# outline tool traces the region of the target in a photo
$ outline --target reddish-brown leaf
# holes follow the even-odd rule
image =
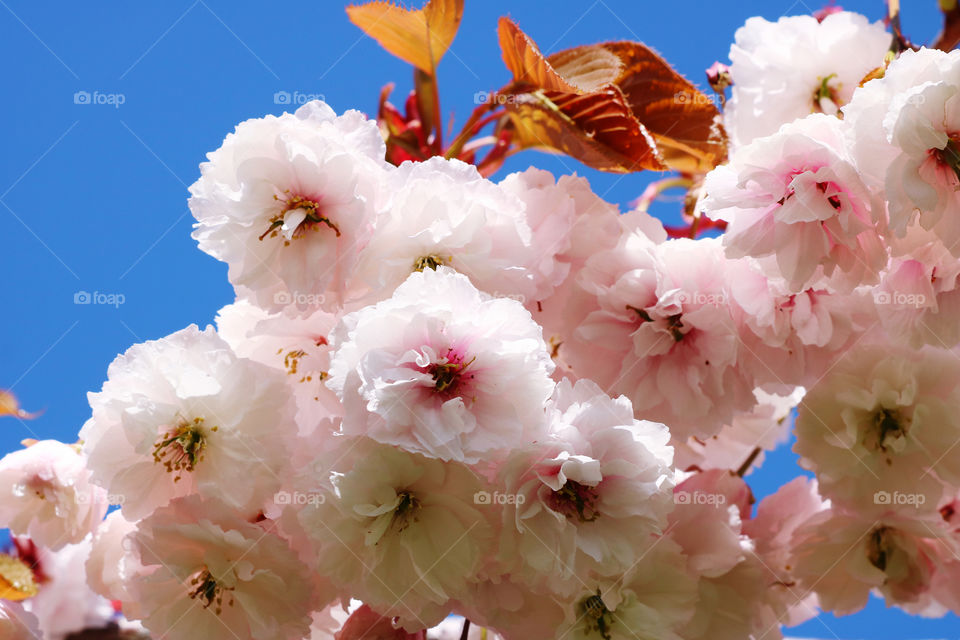
[[[616,82],[623,92],[634,115],[656,139],[666,165],[686,173],[696,173],[708,171],[726,159],[726,136],[719,122],[719,111],[711,98],[703,93],[676,71],[658,55],[642,44],[634,42],[617,42],[599,45],[617,56],[624,64],[623,72]]]
[[[429,74],[433,74],[437,65],[455,38],[463,15],[464,0],[429,0],[423,8],[416,10],[407,9],[390,1],[375,0],[365,4],[346,7],[349,19],[390,53]]]
[[[507,108],[518,134],[516,140],[522,146],[535,146],[567,153],[596,168],[611,171],[630,171],[673,168],[685,173],[704,173],[723,161],[726,155],[726,140],[714,102],[669,66],[662,58],[640,43],[620,42],[578,47],[544,57],[533,41],[507,18],[501,18],[499,34],[504,61],[514,76],[513,82],[499,93],[508,97]],[[534,119],[530,124],[522,121],[527,117]]]
[[[27,412],[20,407],[19,402],[12,392],[0,390],[0,417],[5,416],[14,416],[23,419],[33,419],[40,413],[31,413]]]
[[[576,93],[581,89],[570,83],[558,74],[542,54],[535,42],[531,39],[514,23],[509,18],[501,17],[498,25],[499,42],[504,62],[513,75],[515,84],[519,86],[529,86],[535,88]]]
[[[541,92],[516,96],[506,107],[511,116],[524,147],[552,148],[572,156],[590,166],[601,170],[622,173],[648,169],[661,170],[665,169],[652,138],[630,113],[616,87],[611,85],[605,91],[583,95],[555,92]],[[531,117],[533,122],[521,125],[524,119]],[[545,126],[549,120],[553,126]]]
[[[580,56],[564,56],[548,59],[543,56],[533,41],[508,19],[500,18],[500,40],[505,63],[514,75],[514,82],[499,93],[505,96],[506,109],[511,118],[515,132],[513,140],[520,148],[537,148],[565,153],[594,168],[615,172],[628,172],[646,169],[665,169],[650,135],[632,114],[621,91],[611,80],[616,79],[622,71],[622,65],[616,56],[600,48]]]
[[[630,156],[604,143],[595,136],[589,135],[569,118],[558,117],[556,109],[534,101],[520,100],[507,106],[511,117],[514,135],[513,140],[519,148],[538,148],[543,150],[564,153],[595,169],[618,173],[626,173],[647,168],[662,169],[653,148],[648,145],[645,152]]]

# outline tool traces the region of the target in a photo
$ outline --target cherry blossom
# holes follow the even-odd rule
[[[816,285],[829,284],[848,291],[858,285],[876,283],[878,273],[886,264],[886,252],[877,225],[883,222],[885,214],[881,200],[862,181],[845,146],[845,132],[841,119],[823,114],[814,114],[785,125],[772,135],[757,139],[736,151],[730,162],[707,175],[704,186],[707,196],[700,205],[707,216],[729,222],[723,241],[728,255],[735,258],[749,255],[757,258],[776,256],[775,275],[783,275],[794,293]]]
[[[478,572],[493,543],[489,507],[474,499],[483,486],[480,476],[461,463],[443,461],[366,440],[344,444],[346,451],[335,453],[331,467],[336,473],[333,491],[316,501],[316,507],[297,514],[314,539],[320,573],[330,577],[334,584],[361,599],[381,615],[398,617],[405,630],[413,632],[435,625],[450,612],[450,601],[465,594],[466,585]]]
[[[14,602],[0,601],[0,635],[9,640],[35,640],[42,636],[36,618],[19,604]]]
[[[106,491],[90,483],[91,475],[84,456],[77,447],[52,440],[44,440],[5,456],[0,461],[0,486],[6,494],[0,504],[0,525],[7,527],[15,534],[27,535],[39,544],[56,551],[68,544],[78,544],[99,525],[108,508]]]
[[[960,117],[960,51],[945,52],[923,49],[905,52],[890,64],[882,78],[871,81],[858,90],[843,112],[851,130],[851,145],[859,167],[866,178],[886,189],[891,227],[899,235],[904,235],[909,224],[917,224],[935,232],[954,256],[960,255],[960,227],[957,223],[960,200],[958,164]]]
[[[850,12],[836,12],[819,21],[812,16],[785,16],[773,23],[759,17],[750,18],[735,34],[735,44],[730,48],[732,94],[724,109],[724,124],[736,145],[744,145],[756,138],[775,133],[781,125],[814,113],[837,114],[842,106],[849,102],[862,79],[870,72],[884,64],[884,57],[891,45],[891,36],[880,22],[871,23],[864,16]]]
[[[482,455],[531,442],[546,431],[545,403],[555,387],[548,375],[554,370],[539,328],[519,301],[506,298],[491,298],[474,288],[467,277],[445,267],[412,273],[389,299],[345,316],[333,333],[330,377],[327,382],[344,403],[343,433],[364,436],[438,458],[475,462]]]
[[[126,517],[137,520],[176,497],[197,493],[218,497],[234,507],[255,513],[277,488],[287,460],[287,439],[278,436],[277,430],[293,422],[293,402],[283,374],[261,364],[237,357],[211,326],[202,331],[194,325],[162,339],[135,345],[111,364],[102,391],[88,395],[94,413],[80,431],[94,480],[116,496]]]
[[[143,569],[128,578],[127,590],[132,600],[144,609],[143,625],[152,632],[174,640],[201,637],[214,639],[267,637],[292,640],[302,638],[310,628],[310,612],[315,605],[311,578],[287,544],[268,527],[262,527],[238,517],[227,505],[214,499],[203,500],[196,496],[187,496],[157,510],[138,524],[136,531],[128,536],[143,563]]]
[[[335,307],[346,298],[345,284],[357,259],[358,250],[368,241],[376,211],[377,185],[385,176],[384,146],[375,124],[354,110],[338,116],[324,102],[314,101],[301,106],[295,113],[250,120],[240,124],[201,168],[202,176],[191,188],[190,208],[198,222],[194,236],[201,249],[228,263],[230,281],[251,291],[260,306],[274,311],[291,303],[303,311],[318,306]]]
[[[513,452],[503,466],[505,506],[500,552],[502,567],[510,576],[536,587],[567,595],[597,576],[614,576],[624,567],[634,564],[666,526],[666,515],[672,505],[672,450],[667,444],[670,435],[664,425],[634,420],[631,404],[624,396],[612,400],[588,379],[574,384],[567,379],[560,383],[548,411],[552,412],[551,439]]]

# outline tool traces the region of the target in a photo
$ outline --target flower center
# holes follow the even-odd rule
[[[955,174],[960,183],[960,135],[950,138],[943,149],[934,150],[934,154],[938,162],[950,168]]]
[[[596,520],[599,515],[597,504],[599,500],[599,495],[595,487],[584,485],[572,480],[567,480],[559,490],[553,491],[548,500],[548,506],[553,510],[563,515],[569,519],[575,518],[581,522],[590,522]]]
[[[284,366],[289,375],[295,375],[298,371],[300,359],[307,355],[305,351],[301,349],[288,351],[284,358]],[[282,353],[282,347],[278,352],[278,354]]]
[[[868,449],[877,450],[887,453],[889,448],[896,448],[895,442],[906,437],[909,426],[909,420],[899,410],[882,408],[874,414],[871,423],[866,430],[863,443]]]
[[[233,587],[226,587],[217,581],[212,575],[208,569],[205,569],[192,578],[191,585],[195,587],[189,594],[190,599],[199,599],[203,604],[203,608],[207,609],[213,606],[217,615],[221,615],[224,593],[235,590]],[[234,601],[233,596],[229,595],[228,606],[234,606]]]
[[[812,103],[812,113],[823,113],[843,117],[839,109],[843,106],[835,83],[830,82],[836,77],[836,74],[831,74],[827,76],[818,78],[820,83],[814,91]]]
[[[168,473],[175,473],[174,482],[178,481],[182,476],[183,471],[192,472],[195,468],[197,463],[203,460],[203,454],[206,444],[207,434],[203,426],[204,421],[203,417],[197,417],[191,422],[184,421],[161,436],[154,445],[153,454],[154,462],[163,464]],[[218,426],[211,427],[210,432],[217,432]]]
[[[827,197],[827,201],[834,209],[839,211],[842,207],[842,203],[838,195],[834,194]],[[826,182],[818,182],[816,186],[821,193],[826,194],[831,189],[832,185]]]
[[[611,640],[611,628],[613,621],[613,614],[606,607],[603,601],[599,588],[596,594],[589,596],[580,602],[579,606],[581,617],[585,620],[586,626],[586,635],[591,635],[595,631],[605,640]]]
[[[682,341],[686,333],[683,331],[684,325],[682,321],[682,312],[665,317],[665,327],[676,343]],[[630,305],[626,305],[627,309],[635,312],[641,322],[645,323],[650,322],[654,322],[654,318],[645,310]]]
[[[286,223],[287,214],[292,211],[301,210],[305,216],[290,233],[284,233],[288,245],[290,240],[303,237],[310,231],[318,231],[323,225],[334,231],[338,238],[341,234],[337,225],[322,213],[322,209],[319,202],[300,196],[294,195],[285,201],[283,208],[279,213],[270,218],[267,230],[258,239],[262,241],[268,236],[275,237],[283,230],[282,228]],[[279,201],[279,197],[275,195],[274,198]]]
[[[463,380],[463,371],[476,360],[475,356],[468,361],[464,361],[462,356],[455,354],[449,349],[444,362],[433,363],[427,367],[427,371],[432,377],[435,392],[445,394],[454,394]]]
[[[450,264],[450,259],[434,254],[429,254],[431,255],[422,256],[416,259],[413,266],[413,271],[421,272],[428,268],[434,270],[441,266]]]
[[[869,537],[867,549],[867,556],[870,563],[881,571],[885,571],[889,555],[895,550],[895,545],[892,534],[892,530],[888,527],[882,526],[873,530]]]
[[[398,494],[399,501],[394,511],[393,518],[391,523],[398,533],[403,531],[413,522],[417,521],[417,514],[420,508],[420,502],[411,492],[404,490]]]

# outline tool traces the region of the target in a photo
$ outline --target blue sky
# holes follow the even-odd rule
[[[26,424],[9,419],[0,422],[0,452],[11,451],[26,437],[72,440],[88,414],[86,391],[99,389],[110,361],[134,342],[161,337],[192,323],[210,324],[218,308],[233,300],[224,265],[200,252],[189,235],[193,221],[186,206],[187,188],[198,176],[198,164],[240,120],[283,111],[274,94],[287,91],[293,102],[320,94],[338,111],[354,108],[373,113],[381,86],[396,81],[395,99],[400,102],[410,87],[410,68],[386,54],[347,21],[341,0],[242,2],[224,0],[102,1],[88,3],[0,0],[0,45],[6,98],[0,100],[0,265],[3,275],[0,304],[0,387],[12,388],[28,410],[44,410],[42,417]],[[489,2],[468,0],[462,29],[439,70],[444,110],[462,120],[473,109],[475,92],[499,87],[509,80],[497,47],[496,18],[510,14],[547,52],[603,40],[638,39],[655,48],[689,78],[703,86],[703,70],[718,58],[724,61],[735,30],[751,14],[774,19],[819,8],[815,2],[776,0],[657,2],[646,0],[524,0]],[[827,616],[794,630],[794,635],[821,638],[895,640],[956,635],[957,618],[933,621],[910,618],[873,601],[866,612],[842,620]],[[589,177],[596,193],[622,205],[639,195],[652,175],[617,176],[589,171],[571,160],[532,152],[513,157],[500,175],[535,164],[559,174],[576,171]],[[800,471],[786,448],[774,454],[750,481],[763,496]],[[939,26],[935,0],[906,3],[905,28],[917,41],[929,41]],[[858,0],[841,4],[879,20],[885,10],[882,0]],[[74,303],[81,291],[91,295],[93,304]]]

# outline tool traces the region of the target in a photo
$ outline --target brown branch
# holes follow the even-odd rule
[[[944,15],[944,25],[942,30],[930,47],[945,51],[950,51],[960,45],[960,4],[955,0],[941,0],[940,5]]]
[[[756,447],[747,458],[735,472],[737,476],[742,478],[747,473],[762,450],[760,447]]]

